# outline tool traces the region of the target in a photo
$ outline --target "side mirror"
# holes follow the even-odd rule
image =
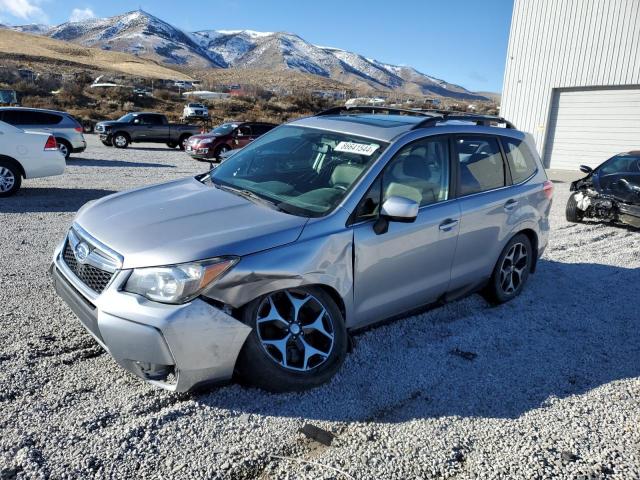
[[[591,174],[593,171],[594,170],[590,167],[586,165],[581,165],[579,168],[581,172],[585,173],[586,174]]]
[[[388,232],[388,224],[392,221],[406,223],[411,223],[415,221],[418,215],[419,209],[419,203],[413,200],[399,196],[391,196],[385,200],[380,211],[380,215],[374,226],[374,230],[377,235]]]

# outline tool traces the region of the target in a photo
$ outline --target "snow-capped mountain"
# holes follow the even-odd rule
[[[199,68],[239,68],[278,71],[292,70],[327,77],[356,87],[398,91],[413,94],[432,94],[458,98],[475,99],[485,98],[460,87],[421,73],[410,67],[390,65],[355,53],[335,48],[313,45],[295,34],[283,32],[258,32],[250,30],[211,30],[189,33],[173,26],[142,10],[138,10],[109,18],[69,22],[53,27],[38,25],[28,25],[12,28],[28,33],[44,35],[57,39],[110,50],[122,51],[153,59],[163,63]]]

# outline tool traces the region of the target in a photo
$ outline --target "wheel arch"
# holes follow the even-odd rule
[[[538,257],[538,250],[539,242],[537,233],[533,229],[529,228],[525,228],[515,233],[512,237],[518,234],[524,234],[528,238],[531,243],[533,252],[532,253],[533,255],[531,267],[531,273],[535,273],[537,265]]]
[[[115,132],[111,135],[112,141],[117,135],[121,134],[125,136],[130,143],[131,141],[131,137],[129,133],[123,130],[120,130]]]
[[[7,162],[15,166],[22,178],[27,178],[26,173],[22,164],[13,158],[5,155],[0,155],[0,160]]]

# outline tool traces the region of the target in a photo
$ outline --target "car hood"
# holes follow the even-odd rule
[[[194,178],[180,180],[108,196],[84,206],[77,214],[75,222],[92,236],[124,257],[123,269],[174,264],[228,255],[243,256],[296,241],[308,219],[287,214],[201,182]]]
[[[194,142],[199,141],[204,139],[217,138],[222,136],[224,136],[218,133],[208,133],[206,134],[194,135],[189,138],[190,141]]]
[[[107,126],[122,125],[128,125],[128,123],[126,122],[121,122],[114,120],[112,121],[105,121],[99,122],[95,125]]]

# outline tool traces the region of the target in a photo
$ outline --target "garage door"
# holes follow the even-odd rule
[[[631,150],[640,150],[640,85],[632,88],[568,90],[556,90],[553,98],[545,154],[545,164],[551,168],[576,170],[582,163],[594,167],[615,154]]]

